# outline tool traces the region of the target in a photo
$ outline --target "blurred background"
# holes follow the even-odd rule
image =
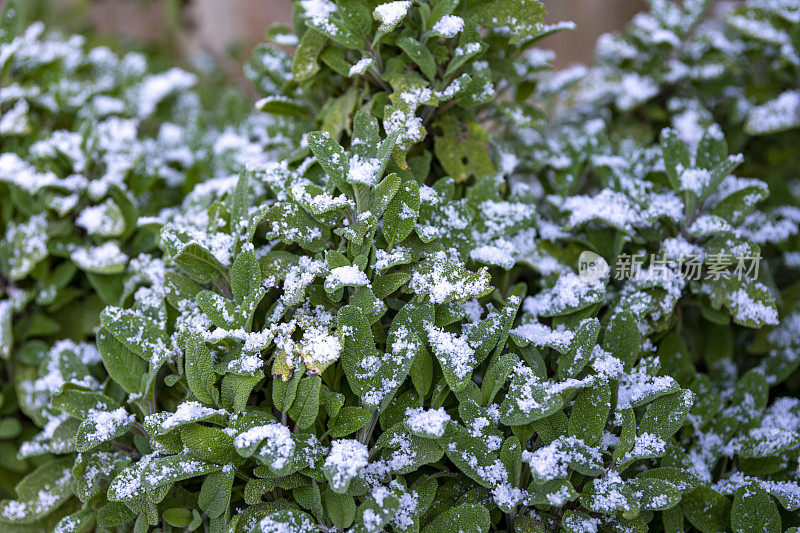
[[[262,40],[265,29],[276,22],[288,23],[291,19],[291,0],[21,0],[30,20],[43,20],[49,27],[91,35],[93,41],[113,41],[118,45],[149,49],[172,58],[178,57],[188,62],[194,62],[204,55],[213,57],[227,73],[238,76],[239,66],[256,44]],[[644,0],[542,0],[548,11],[547,23],[572,19],[578,26],[578,31],[561,33],[548,39],[543,45],[556,50],[558,67],[591,60],[596,39],[603,33],[624,28],[634,14],[644,9]]]

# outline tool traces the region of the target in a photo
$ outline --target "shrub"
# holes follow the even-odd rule
[[[731,15],[731,29],[719,34],[701,25],[705,2],[652,2],[653,14],[638,17],[626,35],[604,40],[597,67],[545,75],[550,55],[530,46],[566,25],[544,26],[541,5],[530,0],[391,2],[301,0],[294,30],[274,28],[245,70],[264,95],[254,116],[210,139],[224,166],[245,168],[236,178],[213,172],[176,208],[159,214],[161,254],[142,255],[127,268],[125,288],[101,314],[95,342],[104,370],[87,367],[57,347],[46,353],[34,388],[56,383],[40,400],[56,415],[34,442],[50,442],[52,457],[17,485],[18,500],[0,502],[2,520],[19,523],[58,519],[61,530],[100,528],[233,531],[506,531],[781,530],[798,526],[800,409],[797,397],[796,274],[791,270],[799,216],[787,197],[765,202],[776,173],[764,181],[733,174],[765,164],[758,138],[736,134],[744,119],[714,97],[714,83],[745,91],[770,76],[749,114],[784,92],[789,49],[755,43],[740,20],[785,24],[800,6],[754,3]],[[765,63],[731,78],[709,80],[700,65],[721,45],[724,36]],[[666,50],[676,59],[666,64],[658,59]],[[741,257],[746,275],[733,275]],[[687,108],[669,103],[676,93]],[[297,45],[292,59],[281,47]],[[695,280],[691,258],[702,265]]]
[[[205,175],[212,159],[205,145],[205,118],[193,87],[197,76],[177,69],[152,74],[143,55],[133,52],[120,57],[105,47],[86,48],[83,37],[46,35],[40,22],[20,29],[20,6],[10,1],[3,11],[0,32],[0,107],[0,145],[0,356],[3,360],[0,441],[3,495],[8,498],[19,479],[53,454],[67,453],[75,448],[70,439],[78,424],[48,404],[50,394],[67,381],[96,387],[106,379],[93,339],[102,308],[130,296],[126,282],[133,267],[147,268],[136,256],[157,247],[158,231],[148,227],[146,216],[158,214],[162,207],[179,203],[185,187],[192,188],[192,174]],[[51,509],[53,501],[31,513],[6,514],[32,523]],[[63,379],[52,371],[63,368]]]

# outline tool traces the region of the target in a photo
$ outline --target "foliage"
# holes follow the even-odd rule
[[[94,343],[59,342],[39,352],[40,368],[15,386],[42,431],[20,447],[48,457],[16,486],[17,498],[0,502],[0,521],[70,531],[97,529],[248,531],[503,531],[786,530],[800,525],[798,364],[797,229],[800,216],[786,173],[796,158],[788,149],[799,125],[775,113],[796,75],[798,2],[750,2],[715,26],[704,1],[654,1],[623,35],[602,38],[595,67],[548,74],[550,55],[533,44],[568,25],[545,26],[541,5],[531,0],[391,2],[300,0],[293,29],[274,27],[245,70],[264,97],[248,119],[204,134],[209,157],[199,169],[202,179],[176,208],[165,208],[138,229],[160,228],[159,250],[130,243],[141,255],[120,269],[121,290],[105,294]],[[764,256],[758,270],[737,277],[713,267],[714,260]],[[763,140],[774,139],[783,164],[770,167]],[[706,262],[697,279],[687,277],[689,255]],[[590,275],[576,267],[590,252],[594,262]],[[639,257],[644,264],[621,268],[617,259]],[[748,177],[763,168],[764,180]]]
[[[73,447],[54,440],[74,430],[73,423],[48,405],[49,395],[66,383],[98,384],[105,378],[93,340],[102,307],[130,297],[129,270],[142,261],[137,255],[157,248],[158,234],[147,221],[164,207],[178,203],[199,177],[210,172],[212,153],[205,144],[205,114],[193,89],[197,76],[177,68],[153,74],[142,54],[130,53],[120,57],[106,47],[87,48],[81,36],[46,35],[40,22],[22,29],[20,5],[10,1],[4,8],[0,30],[0,104],[2,111],[0,126],[0,356],[4,361],[2,376],[2,416],[0,426],[3,496],[14,497],[13,488],[25,473],[46,462],[52,452],[61,453]],[[51,359],[64,370],[64,380],[42,381],[52,372]],[[46,430],[34,438],[38,430],[30,421]]]

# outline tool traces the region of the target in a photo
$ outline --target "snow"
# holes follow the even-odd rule
[[[0,242],[9,248],[9,256],[6,260],[10,268],[9,276],[13,281],[27,276],[36,265],[48,255],[47,246],[48,240],[47,227],[47,220],[44,214],[32,215],[26,222],[17,223],[12,220],[8,223],[5,236]]]
[[[124,222],[117,206],[109,201],[102,204],[93,206],[88,206],[82,210],[75,222],[76,226],[83,227],[89,234],[104,235],[117,235],[124,230]],[[117,217],[110,216],[111,210],[116,210]]]
[[[657,457],[661,455],[665,452],[667,443],[660,436],[650,433],[643,433],[636,436],[633,448],[618,461],[622,463],[635,458],[644,457]]]
[[[675,391],[679,389],[677,382],[671,376],[654,376],[648,373],[647,364],[639,364],[632,372],[625,374],[619,382],[617,406],[617,412],[638,405],[643,400],[657,394]]]
[[[161,419],[150,418],[156,423],[165,430],[169,430],[185,423],[201,420],[214,414],[226,414],[225,410],[219,410],[206,407],[196,401],[187,401],[178,405],[176,411]]]
[[[472,297],[483,295],[491,289],[488,276],[472,276],[467,278],[454,269],[455,265],[448,260],[446,253],[437,251],[429,268],[420,269],[414,272],[408,286],[416,292],[428,295],[433,303],[438,304],[455,299],[462,300]]]
[[[194,86],[198,80],[195,75],[178,68],[173,68],[165,72],[151,75],[145,78],[141,86],[138,98],[138,112],[140,118],[145,118],[153,114],[158,104],[170,95],[180,91],[184,91]]]
[[[523,309],[535,316],[544,316],[560,314],[567,310],[581,306],[589,302],[595,302],[601,299],[605,291],[605,280],[600,279],[596,280],[586,281],[576,274],[569,272],[561,275],[552,288],[546,289],[533,296],[527,297],[523,304]]]
[[[745,322],[754,322],[758,324],[775,325],[779,323],[777,310],[773,307],[765,304],[752,298],[748,293],[746,289],[738,289],[727,296],[730,303],[730,307],[738,321]]]
[[[297,346],[300,353],[307,368],[312,371],[319,374],[329,365],[339,359],[343,348],[340,339],[334,334],[330,333],[328,327],[311,327],[304,331],[302,339]]]
[[[619,510],[626,511],[631,508],[628,498],[621,490],[625,486],[624,482],[618,473],[609,470],[605,477],[595,478],[594,483],[594,493],[592,496],[592,509],[603,512],[613,512]]]
[[[591,195],[577,195],[568,197],[563,201],[562,209],[570,213],[567,228],[574,228],[595,219],[604,221],[613,226],[630,232],[635,225],[639,224],[641,219],[640,215],[628,197],[624,193],[608,189],[604,189],[597,194]]]
[[[440,408],[427,410],[420,408],[415,409],[411,408],[407,408],[405,413],[406,419],[406,423],[411,431],[433,437],[437,438],[443,436],[447,425],[451,418],[441,406]]]
[[[347,181],[351,183],[360,183],[371,187],[375,185],[380,177],[378,174],[381,169],[381,161],[376,158],[370,158],[362,157],[355,153],[349,160],[348,172],[347,177]]]
[[[349,76],[353,77],[353,76],[365,73],[374,63],[374,59],[370,57],[365,57],[367,58],[363,58],[349,68]]]
[[[680,190],[683,191],[689,191],[700,197],[709,183],[711,178],[711,173],[707,170],[694,168],[690,168],[685,170],[679,175],[679,180],[681,185]]]
[[[376,7],[373,12],[373,17],[381,23],[379,31],[386,33],[392,31],[399,22],[406,16],[407,12],[411,5],[411,0],[401,0],[399,1],[394,1],[382,4]]]
[[[516,264],[515,249],[513,243],[504,239],[497,239],[493,245],[481,245],[470,250],[470,258],[475,261],[483,264],[499,266],[506,270],[510,270]]]
[[[313,196],[308,192],[305,185],[294,185],[290,190],[293,197],[298,201],[302,202],[321,213],[344,207],[348,207],[352,205],[352,201],[345,196],[341,195],[335,197],[327,193],[323,192]]]
[[[431,31],[432,34],[440,37],[447,38],[453,37],[463,30],[464,26],[464,20],[460,17],[453,15],[445,15],[435,23]]]
[[[269,463],[266,463],[274,470],[280,470],[287,465],[294,455],[295,445],[289,428],[279,423],[272,423],[253,427],[235,437],[234,444],[239,449],[246,448],[258,442],[265,441],[257,454]]]
[[[397,265],[407,263],[411,261],[411,254],[409,249],[403,246],[398,246],[389,251],[378,249],[375,250],[375,260],[373,267],[379,274]]]
[[[563,352],[567,350],[574,337],[574,332],[564,329],[554,330],[544,324],[536,323],[523,324],[513,329],[510,333],[525,340],[538,347],[551,347]]]
[[[293,513],[288,516],[282,513],[278,514],[273,513],[261,519],[258,525],[258,531],[265,533],[312,533],[319,530],[306,513]]]
[[[587,446],[583,440],[574,436],[561,436],[551,443],[532,452],[525,449],[522,453],[522,460],[526,462],[537,477],[543,480],[550,480],[568,477],[568,469],[573,463],[600,465],[602,461],[600,451]]]
[[[337,12],[337,8],[335,4],[328,0],[300,0],[300,4],[303,9],[303,17],[309,19],[314,26],[321,28],[330,34],[336,35],[339,30],[330,20],[331,16]]]
[[[330,452],[326,458],[324,463],[324,467],[330,474],[331,487],[335,490],[341,490],[345,489],[349,481],[356,476],[367,466],[369,454],[367,446],[356,440],[348,439],[340,439],[332,441]]]
[[[94,430],[85,434],[88,441],[97,443],[109,440],[121,426],[130,425],[135,421],[135,417],[127,412],[124,408],[121,407],[111,412],[91,410],[86,419],[91,421]]]
[[[52,484],[47,484],[37,491],[36,495],[31,501],[20,501],[6,500],[6,505],[1,515],[8,520],[19,521],[31,516],[41,516],[46,514],[53,510],[70,495],[68,487],[72,479],[72,467],[64,469],[60,478]]]
[[[448,332],[429,323],[424,324],[428,337],[431,346],[440,358],[442,357],[446,358],[449,367],[457,377],[463,379],[469,376],[472,371],[474,360],[474,348],[470,346],[466,338],[453,333]]]
[[[623,75],[618,87],[617,104],[621,110],[628,111],[643,103],[658,94],[659,88],[654,82],[649,79],[634,73],[628,73]]]
[[[785,91],[774,100],[753,108],[746,120],[745,128],[748,132],[755,135],[777,132],[793,128],[800,127],[800,90]]]
[[[326,278],[326,287],[353,286],[369,286],[369,280],[367,275],[356,266],[342,266],[331,269]]]

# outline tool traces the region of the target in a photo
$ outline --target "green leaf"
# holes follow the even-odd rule
[[[150,309],[145,310],[135,309],[124,309],[116,307],[106,307],[100,315],[100,321],[104,329],[113,334],[117,341],[123,344],[131,351],[148,361],[155,358],[160,358],[166,351],[166,340],[162,322],[154,316]],[[159,312],[157,307],[155,313]]]
[[[366,36],[371,32],[373,23],[371,11],[364,0],[337,0],[338,12],[347,26],[357,35],[362,38]]]
[[[189,333],[185,339],[185,373],[188,384],[192,392],[199,401],[206,404],[217,404],[219,400],[219,392],[215,386],[216,376],[214,372],[211,353],[199,333]]]
[[[288,533],[303,533],[312,531],[316,529],[314,522],[308,514],[298,509],[286,509],[269,514],[260,521],[260,530],[264,533],[272,531],[278,531]]]
[[[321,114],[323,118],[319,130],[328,132],[335,138],[339,138],[342,132],[350,127],[350,119],[353,109],[358,101],[359,95],[359,91],[354,87],[350,87],[345,93],[338,97],[328,100],[323,108]]]
[[[87,533],[93,530],[93,527],[95,523],[95,511],[90,509],[84,509],[63,517],[55,526],[54,531],[76,533]]]
[[[604,477],[590,480],[583,488],[580,501],[585,508],[592,512],[610,515],[620,513],[638,515],[638,501],[634,492],[634,488],[619,478],[608,478]]]
[[[710,533],[729,530],[731,507],[731,502],[712,488],[701,486],[690,493],[683,496],[681,506],[687,519],[702,533]]]
[[[600,332],[600,323],[596,318],[592,318],[581,321],[571,341],[566,353],[560,357],[558,367],[558,375],[559,379],[566,379],[575,377],[581,372],[592,358],[597,339]]]
[[[559,501],[564,503],[576,500],[579,495],[575,489],[569,481],[562,479],[558,479],[545,482],[539,485],[533,483],[529,486],[528,490],[531,494],[533,504],[537,505],[550,506]]]
[[[130,458],[120,452],[110,453],[100,450],[83,453],[76,459],[72,472],[72,476],[75,481],[74,488],[76,496],[82,501],[86,502],[106,491],[109,482],[118,472],[130,463]]]
[[[228,471],[224,470],[210,473],[204,480],[198,498],[198,504],[201,510],[213,518],[223,515],[228,510],[230,502],[233,482],[235,475],[235,469],[229,469]]]
[[[666,442],[682,426],[693,403],[693,394],[687,390],[662,396],[650,403],[639,423],[639,434],[648,433],[659,437]]]
[[[385,210],[383,231],[390,246],[403,241],[412,231],[419,215],[420,202],[419,185],[414,179],[404,180],[398,191],[389,203]]]
[[[180,266],[185,272],[200,282],[205,283],[213,280],[226,279],[227,275],[226,269],[210,251],[196,243],[189,243],[182,247],[173,258],[176,264]]]
[[[299,383],[304,373],[298,370],[292,374],[291,378],[287,379],[277,379],[273,380],[272,401],[276,408],[283,412],[287,412],[291,406],[296,395]]]
[[[372,288],[375,296],[379,299],[385,299],[407,283],[410,279],[410,275],[404,272],[397,272],[378,276],[372,283]]]
[[[568,423],[568,430],[570,435],[575,435],[591,446],[596,446],[600,444],[602,433],[606,426],[608,416],[611,406],[611,386],[607,382],[596,384],[589,388],[581,390],[576,397]]]
[[[123,408],[119,408],[113,411],[92,411],[81,423],[77,431],[75,439],[75,447],[78,452],[86,452],[99,446],[105,442],[119,437],[127,433],[130,427],[136,419]]]
[[[440,116],[436,123],[437,127],[442,131],[442,135],[435,137],[434,142],[435,155],[448,174],[457,182],[463,182],[473,175],[477,178],[496,175],[497,171],[488,152],[488,147],[491,143],[490,137],[486,130],[473,119],[468,121],[463,125],[455,119],[453,115],[448,113]]]
[[[59,409],[78,419],[84,419],[93,411],[112,411],[120,407],[119,403],[110,397],[100,393],[69,388],[65,385],[60,392],[52,397],[51,404],[54,408]]]
[[[378,354],[373,337],[370,325],[359,308],[354,306],[344,306],[337,314],[337,325],[343,338],[343,347],[341,359],[343,368],[351,387],[356,394],[362,398],[375,389],[372,383],[363,377],[365,371],[378,361]]]
[[[435,517],[422,531],[424,533],[449,533],[453,531],[460,531],[474,533],[486,533],[489,531],[490,523],[489,511],[482,505],[473,503],[466,503],[451,508]]]
[[[381,531],[395,515],[400,508],[400,502],[397,495],[392,492],[383,496],[382,501],[379,503],[371,493],[357,509],[356,525],[353,529],[354,533],[369,533],[373,531]]]
[[[14,339],[12,330],[13,310],[11,301],[7,300],[2,300],[0,303],[0,359],[8,360],[11,354]]]
[[[345,406],[340,409],[336,417],[329,422],[329,435],[333,438],[339,438],[347,436],[359,430],[367,425],[371,419],[371,415],[369,411],[363,407],[351,406]]]
[[[420,42],[413,38],[406,36],[397,40],[397,44],[413,62],[417,64],[422,72],[429,80],[433,81],[436,76],[436,61],[428,48]]]
[[[641,340],[641,335],[639,331],[637,321],[633,315],[628,311],[623,311],[614,315],[611,319],[603,337],[603,349],[622,361],[625,372],[630,372],[638,358],[639,351]]]
[[[491,405],[496,395],[504,386],[516,365],[520,363],[520,359],[515,353],[508,353],[502,355],[490,365],[485,374],[481,387],[483,401],[483,405]]]
[[[399,189],[402,181],[400,177],[395,173],[391,173],[382,179],[373,189],[373,197],[369,207],[369,211],[379,218],[381,217],[389,204]]]
[[[677,132],[671,129],[664,129],[661,133],[660,142],[664,159],[665,169],[671,185],[675,191],[679,191],[681,187],[680,175],[684,169],[688,169],[692,167],[690,154],[688,148]]]
[[[265,215],[263,222],[266,227],[267,239],[279,239],[286,244],[297,243],[310,252],[319,252],[326,248],[327,242],[330,236],[330,230],[309,215],[299,204],[289,201],[281,201],[272,205]]]
[[[729,222],[733,225],[738,225],[752,212],[756,205],[767,198],[769,194],[769,189],[766,183],[754,180],[752,185],[745,186],[737,189],[718,201],[712,210],[712,214],[716,215]]]
[[[127,392],[131,394],[140,392],[141,379],[145,372],[145,368],[141,359],[113,336],[104,328],[99,328],[96,339],[97,346],[102,358],[104,366],[110,377]]]
[[[157,457],[143,468],[142,483],[148,491],[186,479],[205,475],[220,470],[221,466],[211,463],[200,461],[188,454],[179,454],[163,457]]]
[[[251,248],[245,248],[235,259],[231,269],[231,288],[233,295],[235,301],[241,306],[247,297],[253,295],[260,287],[263,280],[260,266],[254,252]]]
[[[758,483],[754,482],[737,490],[731,507],[730,516],[731,529],[737,533],[763,532],[778,533],[782,532],[781,518],[778,508],[770,496]]]
[[[327,516],[328,516],[337,528],[345,529],[349,527],[353,524],[357,510],[355,502],[352,496],[343,494],[339,494],[329,491],[325,491],[322,496]]]
[[[481,23],[489,27],[509,26],[511,36],[510,43],[517,44],[524,41],[528,38],[536,35],[543,30],[543,19],[546,11],[540,2],[529,0],[495,0],[488,2],[481,2],[477,11]]]
[[[386,353],[380,355],[376,348],[370,325],[359,308],[352,305],[343,307],[337,314],[337,324],[343,336],[343,346],[342,365],[352,389],[368,405],[385,407],[408,374],[417,353],[424,349],[423,343],[414,332],[422,330],[422,322],[427,319],[432,319],[433,309],[427,304],[407,303],[397,314],[388,332]]]
[[[302,36],[294,57],[292,65],[292,71],[293,79],[301,83],[310,79],[319,71],[320,67],[318,61],[319,55],[327,42],[327,38],[322,34],[314,30],[309,28]]]
[[[333,138],[328,132],[312,132],[307,135],[308,143],[317,161],[331,181],[338,189],[349,197],[353,196],[352,186],[345,181],[348,174],[349,164],[348,158],[344,150]]]
[[[560,394],[556,392],[551,392],[545,383],[540,381],[529,367],[519,364],[515,369],[508,392],[500,407],[501,423],[512,426],[520,426],[549,416],[561,409],[563,405],[563,400]]]
[[[240,315],[237,311],[235,304],[229,300],[214,292],[206,290],[201,290],[196,297],[196,301],[198,305],[215,326],[225,330],[232,330],[241,325]]]
[[[182,443],[192,455],[205,461],[223,465],[234,463],[240,463],[241,458],[237,453],[233,443],[234,438],[220,428],[205,426],[195,423],[182,426],[180,431]]]
[[[268,96],[259,100],[255,104],[255,108],[260,111],[275,115],[282,115],[300,117],[309,117],[309,112],[301,102],[295,101],[282,96]]]
[[[231,373],[225,374],[222,380],[221,387],[222,404],[228,410],[234,412],[240,412],[244,410],[254,388],[264,377],[264,373],[260,371],[251,376],[243,375],[239,375]]]
[[[442,441],[442,446],[449,459],[465,474],[481,485],[491,489],[497,485],[495,478],[498,467],[505,469],[496,453],[490,451],[483,436],[473,436],[467,428],[451,420],[447,426]],[[486,476],[489,472],[493,473],[492,478]]]
[[[295,398],[287,413],[296,423],[299,429],[305,429],[312,426],[316,420],[319,411],[321,378],[317,375],[304,377],[299,382]]]
[[[107,502],[98,509],[96,516],[97,524],[102,528],[116,528],[133,520],[136,515],[126,506],[122,503],[118,502]]]
[[[9,0],[3,7],[0,17],[0,43],[7,43],[17,36],[23,19],[23,13],[17,0]]]
[[[65,503],[72,495],[69,485],[72,479],[71,470],[73,460],[70,456],[49,461],[39,466],[27,475],[16,485],[15,489],[19,500],[6,500],[0,501],[0,523],[11,524],[31,524],[55,510]]]
[[[680,502],[681,498],[681,491],[672,483],[663,479],[651,478],[639,478],[626,481],[632,487],[638,498],[640,508],[649,510],[660,511],[672,508]]]

